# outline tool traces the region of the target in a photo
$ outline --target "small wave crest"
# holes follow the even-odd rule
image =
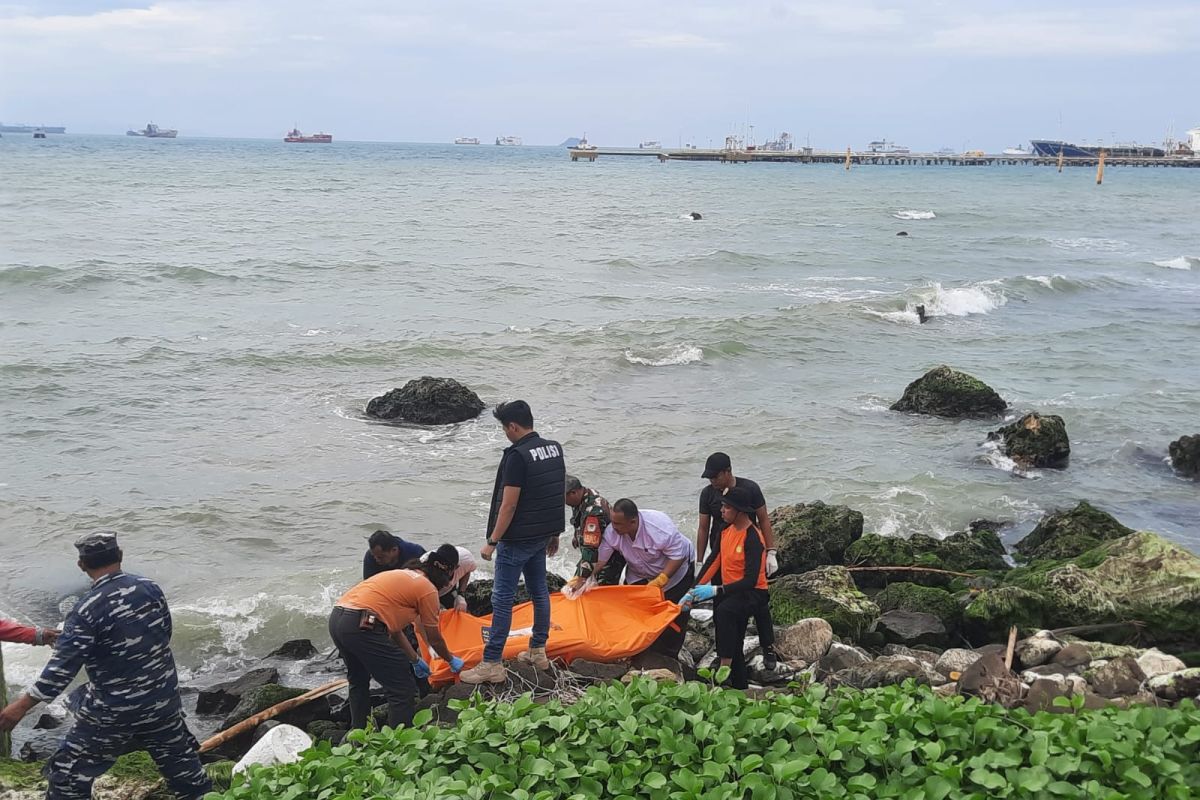
[[[1023,467],[1001,451],[999,443],[994,441],[987,441],[982,446],[982,460],[989,465],[1018,477],[1030,479],[1036,479],[1041,477],[1041,472],[1035,469]]]
[[[683,365],[703,361],[704,352],[700,347],[689,344],[676,344],[657,347],[638,352],[628,348],[624,353],[624,357],[627,362],[634,365],[655,367]]]
[[[935,219],[936,215],[933,211],[911,210],[902,210],[897,212],[893,213],[893,217],[900,220],[928,220]]]
[[[1150,262],[1155,266],[1177,270],[1191,270],[1196,266],[1200,266],[1200,257],[1190,256],[1178,256],[1180,257],[1166,260],[1158,260]]]
[[[978,314],[986,314],[1006,304],[1008,297],[998,286],[985,284],[946,288],[938,282],[917,291],[915,299],[907,300],[904,308],[884,311],[868,309],[869,313],[890,321],[906,324],[920,324],[917,306],[924,305],[927,317],[951,316],[962,317]]]

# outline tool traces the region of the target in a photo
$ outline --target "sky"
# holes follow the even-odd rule
[[[999,149],[1038,138],[1063,138],[1081,143],[1161,142],[1172,127],[1179,138],[1200,122],[1200,2],[1193,0],[1126,2],[1063,0],[828,2],[673,0],[594,0],[590,2],[351,0],[31,0],[0,2],[0,121],[67,125],[70,132],[119,134],[152,120],[185,136],[278,137],[293,125],[350,140],[448,142],[459,136],[521,136],[527,144],[552,144],[583,134],[600,146],[632,145],[644,140],[719,146],[727,133],[749,134],[760,142],[783,130],[819,149],[839,150],[881,138],[919,149]]]

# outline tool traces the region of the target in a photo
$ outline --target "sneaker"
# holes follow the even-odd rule
[[[524,663],[530,663],[539,670],[546,671],[550,669],[550,662],[546,654],[545,647],[535,648],[531,647],[529,650],[522,652],[517,656],[517,660]]]
[[[497,683],[504,683],[507,679],[507,673],[502,663],[484,661],[475,667],[462,671],[459,676],[461,681],[468,684]]]

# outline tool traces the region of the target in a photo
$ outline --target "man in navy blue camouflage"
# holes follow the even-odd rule
[[[93,586],[67,617],[54,654],[32,689],[0,712],[0,730],[10,730],[40,701],[51,702],[65,690],[83,667],[90,681],[74,690],[68,703],[77,721],[44,768],[48,781],[47,800],[88,800],[94,780],[108,770],[121,754],[145,749],[158,766],[170,789],[182,800],[196,800],[211,790],[211,784],[199,761],[197,741],[186,726],[179,696],[177,674],[170,646],[173,622],[162,590],[153,581],[121,571],[122,553],[113,532],[88,533],[76,542],[80,567],[93,581]]]

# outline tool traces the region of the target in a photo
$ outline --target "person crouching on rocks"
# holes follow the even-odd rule
[[[720,549],[710,556],[703,569],[697,586],[692,589],[680,604],[684,606],[714,598],[714,621],[717,653],[721,666],[731,667],[730,686],[744,690],[749,685],[743,648],[748,622],[769,603],[764,541],[752,519],[755,509],[749,489],[736,485],[723,496],[721,514],[726,526],[721,534]]]
[[[384,689],[388,704],[388,725],[392,727],[409,726],[413,721],[417,689],[414,676],[429,677],[430,667],[404,635],[405,627],[419,621],[430,650],[442,656],[456,674],[463,668],[463,660],[451,653],[439,629],[439,590],[449,585],[459,562],[458,550],[446,543],[423,561],[412,560],[404,569],[383,572],[357,584],[338,600],[329,618],[329,632],[347,666],[352,729],[364,728],[371,712],[370,682],[373,677]]]

